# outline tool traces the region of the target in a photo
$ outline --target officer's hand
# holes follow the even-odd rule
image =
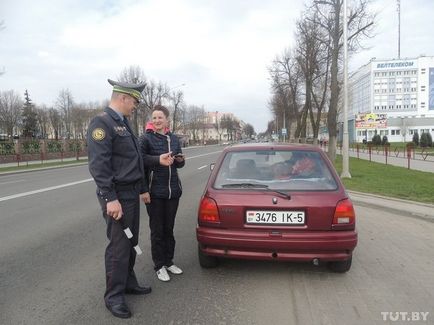
[[[146,204],[149,204],[151,201],[149,192],[144,193],[140,194],[140,197],[142,201]]]
[[[123,214],[122,209],[122,207],[119,201],[118,200],[114,200],[107,203],[107,215],[111,216],[113,219],[117,220],[121,219]]]
[[[174,159],[171,154],[173,153],[171,152],[170,152],[160,155],[160,164],[164,166],[169,166],[173,164]]]

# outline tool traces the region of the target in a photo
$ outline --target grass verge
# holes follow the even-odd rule
[[[344,178],[343,182],[346,188],[350,190],[391,197],[426,203],[434,204],[434,194],[433,190],[434,178],[434,173],[411,170],[401,167],[393,166],[350,157],[349,161],[351,178]],[[334,166],[340,175],[342,170],[342,156],[337,156]]]

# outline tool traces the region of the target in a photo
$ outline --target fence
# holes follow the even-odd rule
[[[24,140],[18,139],[20,140],[8,141],[0,141],[0,164],[5,163],[11,163],[16,162],[18,166],[23,163],[40,160],[42,164],[44,161],[52,159],[59,159],[63,161],[64,158],[75,158],[79,161],[79,158],[87,156],[87,146],[85,140],[33,140],[35,139]]]

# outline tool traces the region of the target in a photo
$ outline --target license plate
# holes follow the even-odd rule
[[[250,210],[246,212],[246,224],[252,224],[283,225],[305,225],[305,211],[274,211],[254,210]]]

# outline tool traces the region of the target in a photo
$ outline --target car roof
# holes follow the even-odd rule
[[[225,148],[225,152],[243,151],[256,150],[256,151],[265,150],[292,150],[315,151],[323,151],[317,146],[307,144],[287,143],[280,143],[274,142],[276,143],[250,143],[236,144]]]

